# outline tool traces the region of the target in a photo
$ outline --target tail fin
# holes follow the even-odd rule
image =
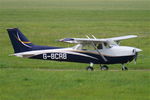
[[[21,30],[20,32],[18,28],[10,28],[12,29],[7,29],[9,36],[10,39],[14,49],[14,52],[17,53],[28,51],[31,51],[32,49],[33,44],[21,33]]]

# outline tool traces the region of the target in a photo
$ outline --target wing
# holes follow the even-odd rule
[[[107,42],[111,40],[112,41],[118,41],[126,39],[134,38],[138,36],[135,35],[130,35],[126,36],[123,36],[110,38],[100,39],[93,38],[95,39],[91,38],[68,38],[60,39],[59,41],[63,42],[72,43],[77,43],[84,44],[88,44],[92,42],[92,43],[96,43],[97,44],[98,43]]]
[[[93,42],[96,43],[107,42],[107,39],[96,39],[82,38],[66,38],[58,40],[61,42],[73,43],[77,43],[86,44]]]
[[[138,36],[136,35],[130,35],[126,36],[121,36],[119,37],[107,38],[109,41],[110,39],[114,41],[118,41],[126,39],[135,38]]]

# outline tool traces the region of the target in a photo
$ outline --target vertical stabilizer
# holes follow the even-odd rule
[[[10,28],[12,29],[7,29],[10,39],[14,49],[14,52],[17,53],[28,51],[31,51],[32,49],[33,44],[24,36],[18,28]]]

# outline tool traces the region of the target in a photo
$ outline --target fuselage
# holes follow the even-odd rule
[[[75,62],[86,63],[103,64],[121,64],[129,62],[133,60],[138,52],[140,51],[140,49],[132,47],[122,46],[114,46],[110,48],[105,48],[98,51],[108,60],[106,61],[104,61],[104,60],[99,54],[96,50],[77,49],[71,48],[60,48],[56,49],[38,50],[30,51],[19,53],[14,54],[15,56],[27,58],[34,59],[50,60],[59,61]]]

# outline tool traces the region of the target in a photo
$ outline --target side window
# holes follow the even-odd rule
[[[107,48],[111,48],[111,47],[108,43],[104,43],[104,46]]]
[[[87,45],[84,45],[82,49],[85,50],[95,50],[93,46],[94,45],[89,44],[85,44]]]
[[[99,49],[103,49],[103,48],[102,44],[98,44],[97,48]]]

